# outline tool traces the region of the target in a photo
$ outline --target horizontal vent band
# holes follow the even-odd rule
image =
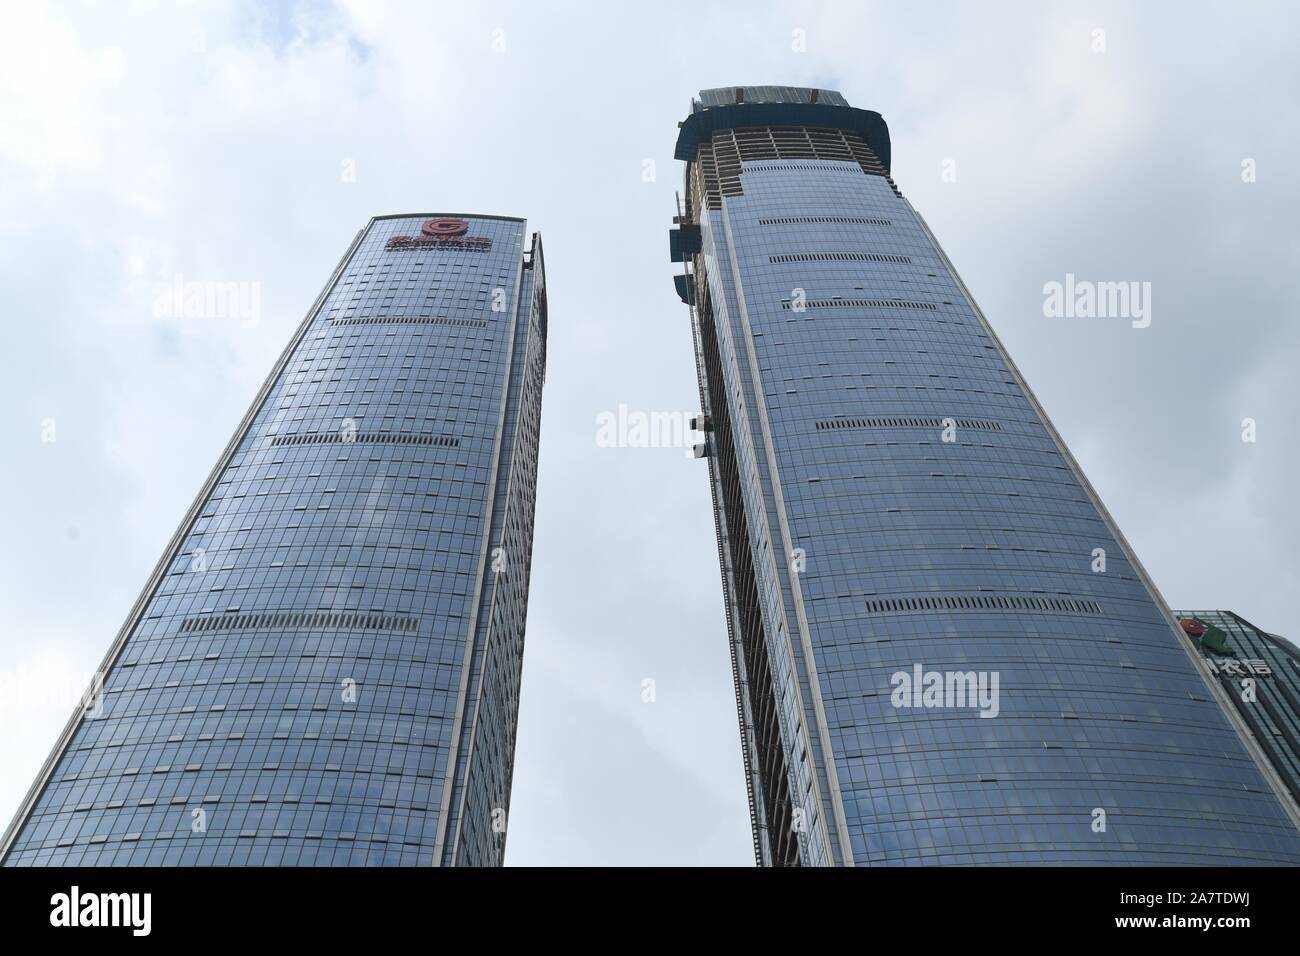
[[[891,254],[856,252],[826,252],[822,253],[796,253],[769,255],[769,263],[816,262],[842,261],[851,262],[881,262],[905,264],[910,264],[913,260],[908,256]]]
[[[452,436],[404,433],[358,433],[346,437],[342,431],[325,432],[277,436],[272,439],[271,445],[298,445],[327,443],[350,444],[373,443],[430,445],[457,448],[461,439]]]
[[[808,163],[772,163],[768,165],[758,166],[744,165],[742,172],[746,174],[762,173],[766,172],[799,170],[832,173],[845,173],[856,174],[864,172],[859,165],[849,165],[846,161],[843,165],[831,166],[825,166]],[[879,166],[878,162],[870,164],[874,166]],[[883,174],[883,167],[879,167],[882,174]]]
[[[816,430],[860,429],[867,428],[926,428],[941,429],[947,427],[944,419],[931,417],[867,417],[865,418],[838,418],[814,422]],[[1001,423],[995,421],[964,419],[952,419],[957,427],[988,431],[1002,431]]]
[[[875,613],[902,612],[922,610],[1012,610],[1051,611],[1082,614],[1102,614],[1102,607],[1096,601],[1032,596],[995,596],[973,595],[967,596],[923,597],[866,600],[867,610]]]
[[[186,618],[181,624],[179,632],[242,629],[290,628],[330,628],[356,630],[388,630],[404,632],[415,631],[419,626],[419,618],[405,615],[334,612],[267,612],[252,614],[230,614]]]
[[[902,309],[909,310],[938,311],[938,307],[932,303],[895,299],[853,299],[834,298],[830,299],[807,300],[802,303],[801,310],[794,310],[792,302],[788,300],[783,300],[781,306],[784,311],[796,311],[817,309],[848,308]]]
[[[758,220],[760,225],[818,224],[859,224],[891,226],[892,220],[880,218],[866,217],[834,216],[800,216],[796,217],[778,217],[762,218]]]
[[[483,320],[458,319],[445,317],[419,316],[376,316],[372,317],[359,317],[335,318],[330,320],[331,325],[339,326],[352,325],[390,324],[443,325],[461,327],[486,328],[489,324]]]

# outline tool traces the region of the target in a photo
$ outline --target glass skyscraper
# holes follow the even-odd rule
[[[1300,649],[1284,637],[1266,632],[1232,611],[1175,611],[1186,638],[1200,654],[1207,673],[1222,685],[1227,699],[1249,728],[1293,799],[1300,801]]]
[[[189,511],[106,657],[101,680],[67,727],[0,846],[5,865],[490,865],[502,860],[507,824],[528,592],[547,322],[542,246],[520,218],[469,215],[376,217],[359,233],[281,357]]]
[[[1300,864],[1295,809],[1247,731],[1223,706],[1161,599],[927,227],[891,179],[889,131],[879,113],[851,108],[838,92],[784,87],[736,87],[703,91],[679,129],[675,157],[686,162],[684,199],[670,236],[678,292],[691,308],[702,407],[700,455],[708,458],[756,857],[769,865],[1060,864]]]

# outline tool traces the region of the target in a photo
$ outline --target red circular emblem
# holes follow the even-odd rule
[[[430,219],[424,222],[421,230],[425,235],[434,236],[459,236],[468,231],[468,222],[462,219],[442,217]]]
[[[1195,637],[1201,636],[1206,630],[1204,623],[1196,619],[1185,619],[1180,622],[1183,629],[1188,635]]]

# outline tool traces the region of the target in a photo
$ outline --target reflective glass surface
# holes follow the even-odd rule
[[[390,243],[391,238],[427,236],[426,216],[372,220],[294,343],[180,540],[105,677],[102,698],[80,719],[5,857],[5,865],[406,865],[499,863],[503,852],[528,585],[541,386],[545,357],[545,296],[540,244],[526,245],[524,221],[476,216],[440,228],[476,241]]]
[[[852,162],[806,159],[745,159],[741,171],[719,167],[721,199],[696,212],[702,233],[696,275],[701,321],[717,338],[718,366],[705,376],[706,405],[727,404],[730,433],[714,448],[734,447],[744,515],[723,516],[723,527],[747,526],[754,581],[733,591],[756,590],[803,864],[1235,864],[1300,862],[1300,839],[1154,596],[1144,583],[920,219],[887,179]],[[895,694],[920,668],[921,679],[998,681],[995,706],[978,707],[957,693],[931,699]],[[772,766],[745,731],[750,766]]]

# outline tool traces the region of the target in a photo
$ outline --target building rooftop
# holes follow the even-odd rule
[[[878,112],[850,107],[838,91],[786,86],[736,86],[702,90],[698,99],[693,99],[690,115],[680,125],[674,158],[689,162],[695,159],[699,144],[709,140],[717,130],[770,126],[789,126],[846,130],[862,137],[888,173],[892,164],[888,126]]]
[[[839,91],[787,86],[734,86],[701,90],[698,100],[693,100],[692,112],[718,107],[747,103],[769,104],[778,103],[807,104],[818,103],[841,107],[850,106]]]

